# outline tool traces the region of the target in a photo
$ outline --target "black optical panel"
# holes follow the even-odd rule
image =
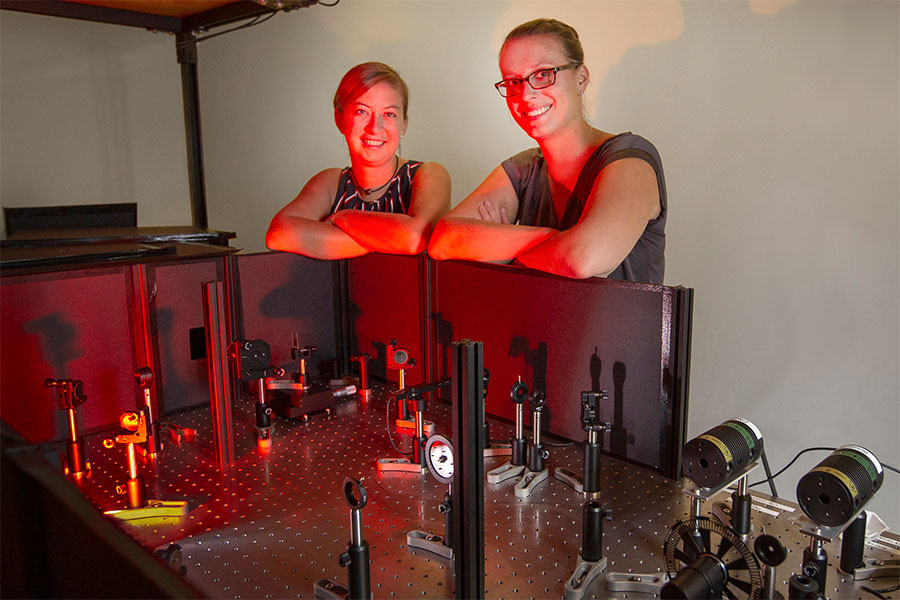
[[[691,440],[684,447],[682,456],[683,474],[700,487],[705,488],[717,487],[739,474],[760,457],[763,446],[762,436],[758,428],[747,419],[731,419]]]
[[[806,515],[817,524],[828,526],[838,526],[844,524],[860,510],[881,487],[884,477],[882,465],[872,453],[860,446],[849,445],[838,448],[801,478],[798,483],[796,493],[799,505]]]

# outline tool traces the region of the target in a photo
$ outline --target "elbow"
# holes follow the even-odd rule
[[[296,252],[296,245],[294,236],[290,227],[285,223],[276,217],[271,223],[265,234],[265,244],[268,249],[273,251],[292,252]]]
[[[449,247],[447,231],[447,226],[445,221],[440,221],[435,227],[430,237],[427,247],[427,254],[432,258],[436,260],[445,260],[453,257],[449,254]]]
[[[565,249],[558,247],[552,252],[523,253],[518,260],[523,266],[575,279],[587,279],[595,277],[606,277],[615,267],[607,267],[608,261],[604,260],[589,248],[573,248]]]
[[[266,247],[270,250],[279,250],[277,236],[274,231],[272,227],[270,226],[265,235],[265,243]]]
[[[578,253],[574,256],[568,257],[567,266],[569,272],[567,276],[578,279],[587,279],[595,277],[599,277],[604,278],[611,273],[615,269],[617,265],[611,265],[609,260],[604,257],[600,256],[595,252],[590,253]]]
[[[280,233],[280,228],[277,227],[275,221],[270,225],[265,235],[265,245],[269,250],[280,251],[284,249]]]

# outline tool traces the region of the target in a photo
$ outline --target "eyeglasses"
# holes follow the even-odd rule
[[[563,66],[552,68],[541,69],[534,72],[524,78],[508,78],[494,84],[499,93],[504,97],[511,97],[519,95],[523,92],[523,83],[527,82],[534,90],[550,87],[555,84],[557,72],[578,67],[583,63],[578,62],[574,62]]]

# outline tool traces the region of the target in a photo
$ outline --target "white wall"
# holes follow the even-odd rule
[[[0,11],[0,200],[3,207],[13,207],[138,202],[138,225],[188,225],[191,221],[180,76],[172,36],[138,29],[11,12]]]
[[[656,142],[663,158],[670,200],[666,283],[696,289],[689,436],[694,436],[732,416],[748,417],[763,430],[773,467],[783,465],[802,447],[859,443],[893,466],[900,464],[900,35],[900,2],[773,2],[639,1],[343,0],[334,8],[318,6],[278,16],[266,24],[204,42],[200,47],[200,82],[211,227],[237,231],[239,247],[261,251],[268,219],[320,168],[348,164],[344,143],[332,123],[331,96],[343,72],[358,62],[381,59],[399,69],[411,88],[410,129],[403,143],[404,156],[442,162],[452,174],[456,203],[500,160],[532,144],[514,124],[491,84],[499,78],[495,59],[503,36],[513,26],[534,16],[552,16],[574,24],[583,38],[592,79],[587,108],[593,124],[609,131],[633,130]],[[73,128],[54,161],[72,160],[64,150],[86,146],[144,146],[136,140],[184,137],[172,39],[130,29],[103,43],[107,63],[134,60],[134,73],[114,69],[73,72],[74,82],[53,77],[53,64],[8,59],[9,49],[49,44],[89,65],[96,37],[118,28],[30,17],[2,15],[2,203],[29,197],[19,190],[89,188],[92,182],[39,171],[37,154],[11,172],[9,165],[46,130],[22,131],[21,120],[10,121],[11,80],[35,79],[49,90],[84,89],[107,107],[109,92],[126,99],[108,106],[114,119],[128,123],[126,142],[116,141],[104,121],[92,118],[87,132]],[[142,156],[149,166],[169,158],[147,203],[178,197],[169,215],[185,224],[190,219],[183,144],[169,156]],[[872,507],[895,528],[900,527],[900,476],[890,472]],[[147,166],[132,158],[97,179],[94,158],[87,172],[105,189],[118,190]],[[825,455],[805,456],[778,481],[780,494],[793,499],[796,480]],[[175,111],[166,119],[140,119],[137,103],[146,93],[156,109]],[[28,122],[46,120],[16,104]],[[35,83],[32,105],[46,96]],[[77,116],[98,109],[85,100]]]

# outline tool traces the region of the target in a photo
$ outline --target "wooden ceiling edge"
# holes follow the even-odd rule
[[[277,12],[250,0],[236,0],[234,3],[214,8],[198,14],[182,18],[138,12],[89,4],[56,0],[0,0],[0,9],[26,13],[60,17],[86,21],[137,27],[155,31],[162,31],[178,34],[216,27],[258,16]]]

